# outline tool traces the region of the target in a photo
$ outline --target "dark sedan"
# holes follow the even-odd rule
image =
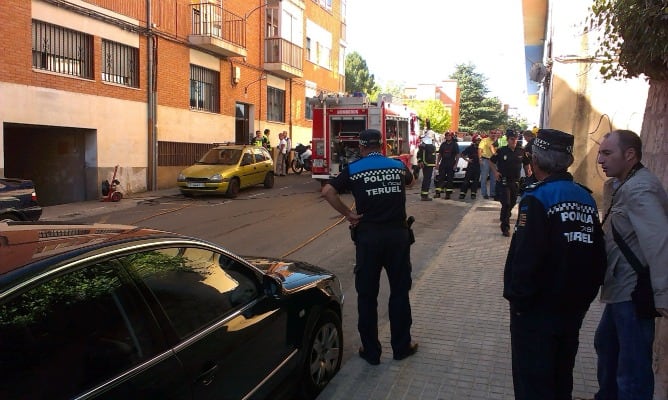
[[[33,182],[25,179],[0,178],[0,221],[36,221],[41,217],[42,210],[37,201],[37,196]]]
[[[212,243],[171,233],[122,225],[93,225],[9,223],[0,223],[0,399],[54,399],[87,398],[124,399],[273,399],[289,393],[290,397],[314,398],[339,370],[342,354],[341,312],[343,296],[339,281],[334,275],[315,266],[299,262],[255,257],[242,258]]]

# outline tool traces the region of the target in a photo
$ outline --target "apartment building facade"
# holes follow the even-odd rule
[[[181,167],[192,164],[214,142],[247,142],[254,131],[270,129],[270,141],[276,145],[279,131],[288,131],[294,142],[308,143],[311,135],[311,109],[306,99],[324,92],[345,92],[345,0],[5,0],[0,2],[2,55],[0,63],[0,175],[34,179],[43,206],[99,198],[101,180],[109,179],[117,164],[122,191],[130,193],[173,186]]]

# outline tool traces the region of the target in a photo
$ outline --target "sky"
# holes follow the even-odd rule
[[[496,96],[522,114],[527,102],[521,0],[347,0],[347,34],[348,54],[355,51],[365,60],[370,72],[381,87],[390,82],[408,86],[424,83],[437,83],[448,78],[454,71],[455,65],[470,62],[476,66],[475,70],[487,78],[486,84],[491,96]]]

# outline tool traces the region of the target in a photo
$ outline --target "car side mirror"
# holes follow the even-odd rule
[[[280,279],[274,276],[264,275],[263,278],[262,284],[265,295],[271,298],[277,299],[282,296],[282,285]]]

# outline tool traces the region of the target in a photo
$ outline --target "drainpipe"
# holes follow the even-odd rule
[[[157,147],[156,116],[157,112],[155,87],[154,82],[155,62],[154,58],[155,46],[155,37],[152,32],[152,7],[151,0],[146,0],[147,14],[147,39],[148,43],[147,50],[147,79],[148,83],[147,88],[147,105],[148,157],[147,180],[147,189],[151,191],[157,190]]]

